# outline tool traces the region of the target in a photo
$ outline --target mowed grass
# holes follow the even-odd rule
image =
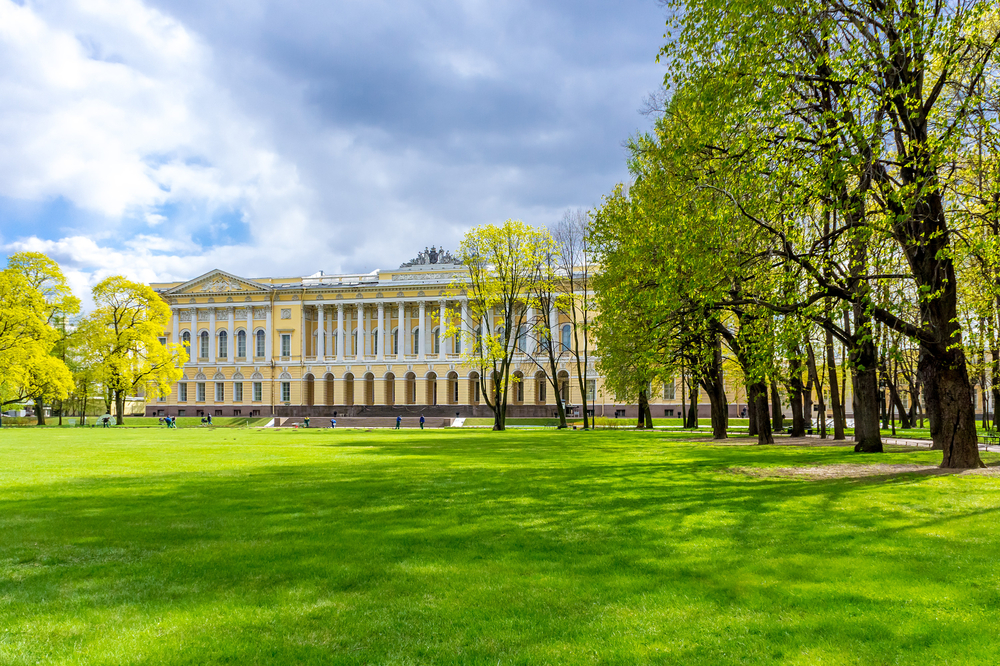
[[[924,451],[861,456],[842,448],[723,446],[683,443],[659,433],[593,432],[313,431],[16,429],[0,431],[0,664],[640,664],[929,664],[994,663],[1000,655],[1000,476],[915,474],[820,481],[744,476],[730,467],[820,465],[848,462],[939,463],[940,454]]]

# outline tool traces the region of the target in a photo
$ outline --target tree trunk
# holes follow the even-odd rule
[[[860,341],[856,341],[849,351],[855,380],[855,451],[867,453],[884,452],[879,425],[878,401],[877,359],[874,343],[869,336]]]
[[[903,406],[896,384],[890,379],[888,383],[890,391],[890,397],[895,408],[895,412],[900,415],[900,427],[903,429],[908,429],[911,427],[908,416]]]
[[[807,364],[810,382],[811,385],[816,387],[818,404],[817,417],[817,425],[819,432],[820,438],[826,439],[826,412],[822,378],[820,377],[813,348],[811,342],[807,342]]]
[[[551,379],[551,384],[554,391],[557,410],[557,415],[559,419],[559,429],[565,429],[568,427],[564,403],[562,399],[561,391],[559,389],[558,369],[551,339],[549,337],[548,342],[549,376]]]
[[[803,399],[802,372],[801,361],[799,357],[799,350],[793,351],[793,358],[789,358],[790,378],[789,384],[790,394],[790,403],[792,414],[792,429],[790,433],[792,437],[805,437],[805,422],[803,414]]]
[[[650,404],[648,399],[647,399],[644,407],[643,414],[645,418],[645,425],[646,429],[653,430],[653,422],[651,412]]]
[[[116,411],[116,425],[124,425],[124,418],[125,400],[126,396],[124,390],[114,390],[114,399]]]
[[[813,429],[813,390],[814,386],[812,373],[807,371],[807,380],[804,389],[803,395],[805,424],[807,429]]]
[[[756,406],[756,396],[753,392],[752,384],[746,384],[747,403],[748,425],[748,436],[754,436],[758,435],[757,415]]]
[[[826,350],[828,374],[829,374],[831,407],[833,412],[834,428],[834,440],[845,440],[845,419],[843,409],[842,395],[838,380],[833,335],[831,331],[826,331]]]
[[[645,420],[645,413],[648,408],[648,401],[645,389],[639,391],[638,398],[638,412],[636,429],[643,429],[646,427]]]
[[[936,349],[937,354],[921,353],[919,369],[920,376],[925,388],[925,396],[934,448],[943,452],[941,468],[972,468],[983,467],[979,454],[975,419],[971,399],[971,389],[964,354],[959,346],[943,345],[949,349]],[[942,363],[942,357],[949,359]]]
[[[37,425],[41,426],[45,426],[46,422],[44,408],[44,402],[40,400],[35,400],[34,402],[36,414]]]
[[[709,398],[711,407],[711,420],[713,432],[713,439],[727,439],[728,415],[728,405],[726,396],[723,369],[721,343],[721,336],[716,334],[713,353],[713,359],[708,368],[708,384],[705,388]]]
[[[686,427],[696,429],[699,427],[699,416],[698,412],[699,398],[699,390],[697,381],[692,377],[690,385],[690,401],[688,409],[687,422]]]
[[[776,381],[772,379],[770,386],[771,392],[771,416],[773,431],[778,432],[784,430],[784,420],[778,388]]]
[[[767,392],[768,388],[765,381],[752,383],[751,388],[753,399],[754,410],[756,414],[758,444],[773,444],[774,442],[771,430],[771,425],[769,415]]]

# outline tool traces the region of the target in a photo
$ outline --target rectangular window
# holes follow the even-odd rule
[[[524,386],[523,380],[516,383],[515,398],[516,402],[523,402]]]
[[[183,417],[186,416],[186,410],[184,409],[179,409],[178,411],[178,415],[179,417]]]
[[[243,382],[235,382],[233,386],[233,393],[234,395],[233,400],[236,402],[243,402]]]
[[[663,398],[666,400],[672,400],[676,399],[676,387],[675,382],[672,378],[668,380],[665,380],[663,390]]]
[[[265,357],[265,336],[263,331],[258,331],[256,335],[256,357]]]
[[[539,402],[546,402],[546,397],[547,383],[548,382],[544,381],[539,384]]]
[[[158,395],[157,397],[157,401],[160,402],[166,402],[166,396],[164,395]]]
[[[253,382],[252,391],[252,400],[256,402],[262,401],[262,382]]]
[[[205,394],[206,388],[204,382],[198,382],[196,385],[196,398],[197,402],[205,402]]]
[[[225,386],[223,382],[217,382],[215,385],[215,402],[225,402]]]
[[[480,400],[480,384],[478,380],[476,380],[474,387],[474,398],[475,402],[479,402]]]
[[[200,358],[207,358],[209,353],[209,343],[208,334],[204,331],[200,336]]]
[[[596,380],[592,379],[586,381],[587,400],[592,402],[595,398],[596,390]]]
[[[237,356],[242,358],[246,356],[246,333],[241,333],[237,335]]]
[[[188,398],[187,397],[187,383],[178,383],[178,402],[186,402]]]
[[[167,341],[166,337],[159,337],[158,339],[161,345],[162,346],[166,346],[167,342]]]
[[[240,409],[236,409],[233,411],[233,415],[236,416],[241,416],[242,413]]]
[[[290,402],[291,398],[290,382],[281,382],[281,390],[282,402]]]
[[[218,354],[219,358],[223,359],[228,358],[228,336],[224,330],[218,339]]]
[[[286,357],[291,355],[291,334],[281,334],[281,355]]]

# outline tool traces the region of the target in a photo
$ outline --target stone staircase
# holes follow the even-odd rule
[[[348,428],[381,428],[390,429],[395,428],[396,422],[395,417],[341,417],[336,417],[337,429]],[[304,417],[275,417],[274,427],[287,428],[304,428]],[[440,417],[425,417],[425,428],[439,428],[450,427],[455,419]],[[310,422],[310,429],[324,428],[330,430],[330,417],[311,417]],[[402,419],[400,427],[410,429],[419,428],[419,417],[407,416]]]

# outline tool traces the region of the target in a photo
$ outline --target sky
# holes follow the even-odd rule
[[[516,218],[534,225],[552,226],[570,209],[594,207],[627,173],[624,141],[652,124],[640,111],[646,98],[660,88],[665,70],[655,59],[663,41],[665,14],[656,0],[333,0],[0,0],[0,248],[5,255],[24,250],[42,251],[60,263],[78,296],[107,275],[122,274],[144,282],[190,279],[215,268],[248,277],[364,272],[394,268],[431,244],[453,250],[471,227]]]

